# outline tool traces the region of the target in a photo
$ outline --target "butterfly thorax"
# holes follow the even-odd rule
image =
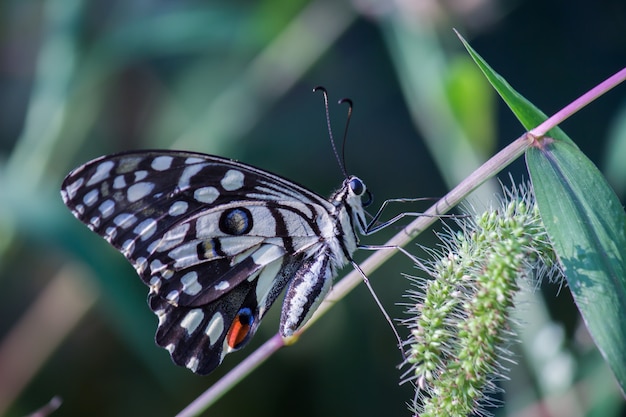
[[[365,193],[366,189],[365,185],[358,177],[352,176],[344,180],[342,187],[331,196],[330,200],[333,204],[335,209],[333,216],[335,220],[334,225],[334,234],[341,247],[341,252],[346,256],[342,261],[341,266],[345,265],[351,259],[351,255],[355,252],[359,241],[357,231],[362,234],[364,233],[365,217],[362,202],[362,197]],[[338,254],[340,250],[334,250],[333,253]]]

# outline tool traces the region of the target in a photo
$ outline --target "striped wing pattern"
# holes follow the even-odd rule
[[[227,159],[198,153],[175,151],[136,151],[107,156],[90,161],[71,172],[63,182],[61,193],[64,202],[76,217],[117,249],[130,261],[149,290],[148,303],[159,319],[155,342],[169,351],[174,362],[199,374],[207,374],[220,364],[226,354],[243,347],[254,334],[263,316],[282,291],[287,288],[281,316],[280,333],[288,337],[303,324],[329,288],[338,268],[347,263],[357,244],[354,221],[363,222],[363,212],[360,204],[361,188],[354,192],[355,176],[346,180],[343,187],[328,200],[288,180],[257,168]]]

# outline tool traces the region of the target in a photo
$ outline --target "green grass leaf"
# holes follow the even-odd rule
[[[538,146],[526,151],[526,160],[541,216],[576,303],[595,342],[617,379],[623,394],[626,390],[626,323],[624,316],[626,310],[626,216],[619,200],[597,168],[561,129],[555,128],[547,132],[551,137],[540,140]],[[470,54],[489,81],[527,130],[531,130],[546,119],[545,114],[517,92],[478,55],[465,41],[461,39]]]
[[[547,116],[537,108],[518,92],[512,88],[510,84],[500,75],[491,68],[486,62],[469,44],[468,42],[457,33],[461,41],[470,55],[492,86],[501,97],[525,128],[526,130],[530,130],[546,120]]]
[[[626,217],[619,201],[596,166],[574,145],[557,140],[548,140],[543,149],[532,148],[525,154],[542,219],[564,272],[577,305],[593,338],[615,375],[623,391],[626,387],[626,322],[623,318],[626,310],[626,269],[624,251],[626,247]]]

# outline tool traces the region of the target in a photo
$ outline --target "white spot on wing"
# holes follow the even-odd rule
[[[144,272],[147,265],[147,259],[144,257],[141,257],[137,258],[134,265],[136,270],[139,274],[142,274]]]
[[[232,169],[227,171],[221,181],[221,184],[224,189],[228,191],[233,191],[239,189],[243,186],[244,176],[243,172],[236,170]]]
[[[198,202],[209,204],[214,202],[219,196],[219,191],[214,187],[208,186],[210,187],[205,187],[197,189],[194,193],[194,197]]]
[[[146,178],[148,174],[149,173],[145,170],[139,170],[141,171],[137,171],[133,174],[135,175],[134,181],[137,182],[142,180]]]
[[[182,292],[193,296],[198,294],[202,290],[202,286],[198,283],[198,275],[196,271],[191,271],[186,274],[181,278],[181,282],[183,285]]]
[[[92,206],[98,199],[99,195],[99,191],[97,189],[93,189],[87,193],[83,196],[83,203],[88,206]]]
[[[199,360],[197,357],[193,356],[187,361],[186,366],[189,369],[194,372],[196,372],[197,369],[199,364]]]
[[[122,252],[126,257],[130,257],[134,251],[135,247],[135,241],[131,239],[125,241],[122,245],[121,250]]]
[[[175,201],[170,207],[168,212],[170,216],[178,216],[183,214],[187,211],[188,207],[188,203],[184,201]]]
[[[123,175],[116,176],[113,182],[113,188],[116,189],[126,188],[126,183],[125,179]]]
[[[173,158],[170,156],[157,156],[152,162],[151,167],[157,171],[161,171],[169,169],[171,165]]]
[[[117,233],[117,228],[115,227],[107,227],[103,236],[106,241],[110,242],[116,237]]]
[[[93,230],[96,228],[98,228],[100,225],[100,221],[101,221],[100,217],[96,216],[92,218],[91,219],[88,226],[90,226],[90,229]]]
[[[150,268],[151,274],[154,274],[160,271],[165,266],[159,259],[155,259],[149,264]]]
[[[165,309],[161,309],[154,311],[154,312],[158,319],[159,323],[158,325],[159,327],[164,324],[167,318],[167,315]]]
[[[65,202],[66,202],[75,198],[77,190],[80,189],[84,182],[84,178],[81,177],[74,182],[68,185],[65,189],[66,194],[64,194],[64,198]]]
[[[189,188],[190,183],[190,179],[200,171],[204,166],[204,164],[195,164],[187,167],[185,169],[179,178],[178,187],[181,191]],[[191,159],[198,159],[196,158],[188,158],[187,163]]]
[[[150,182],[141,182],[134,184],[128,188],[127,193],[127,197],[128,201],[132,203],[137,201],[146,196],[153,190],[155,184]]]
[[[209,337],[210,345],[213,346],[217,341],[224,331],[224,319],[220,312],[216,312],[211,319],[207,326],[205,330],[205,334]]]
[[[113,200],[109,199],[105,201],[99,206],[99,210],[101,213],[103,218],[107,218],[113,214],[115,208],[115,204]]]
[[[149,282],[150,292],[152,294],[157,294],[161,286],[161,280],[158,276],[153,276]]]
[[[171,291],[167,294],[166,299],[172,304],[176,305],[178,301],[179,297],[179,292],[176,290],[172,290],[174,291]]]
[[[105,161],[100,164],[96,169],[96,171],[88,181],[87,186],[90,186],[98,183],[109,177],[110,172],[114,165],[114,161]]]
[[[142,241],[144,241],[152,237],[156,230],[157,226],[157,222],[153,219],[148,219],[144,220],[136,226],[133,232],[140,236]]]
[[[185,316],[180,323],[180,326],[187,331],[188,336],[189,335],[193,334],[198,327],[202,321],[204,317],[204,312],[200,308],[196,308],[189,311]]]
[[[218,291],[222,291],[227,289],[230,287],[230,283],[228,281],[224,280],[222,281],[221,281],[217,284],[214,287],[214,289]]]
[[[115,217],[113,221],[116,225],[125,229],[126,229],[133,225],[138,219],[134,215],[127,213],[121,213]]]

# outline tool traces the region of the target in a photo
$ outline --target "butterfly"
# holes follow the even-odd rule
[[[262,318],[281,293],[285,292],[278,332],[284,337],[292,336],[309,318],[330,288],[339,269],[350,262],[359,243],[358,234],[367,234],[373,230],[366,222],[364,209],[371,197],[364,183],[356,176],[346,176],[341,187],[327,199],[285,178],[234,160],[200,153],[166,150],[143,150],[104,156],[88,162],[72,171],[62,183],[61,198],[75,217],[121,252],[130,262],[149,289],[148,305],[158,318],[155,343],[168,350],[174,363],[203,375],[210,373],[221,363],[225,355],[244,347],[256,331]]]

